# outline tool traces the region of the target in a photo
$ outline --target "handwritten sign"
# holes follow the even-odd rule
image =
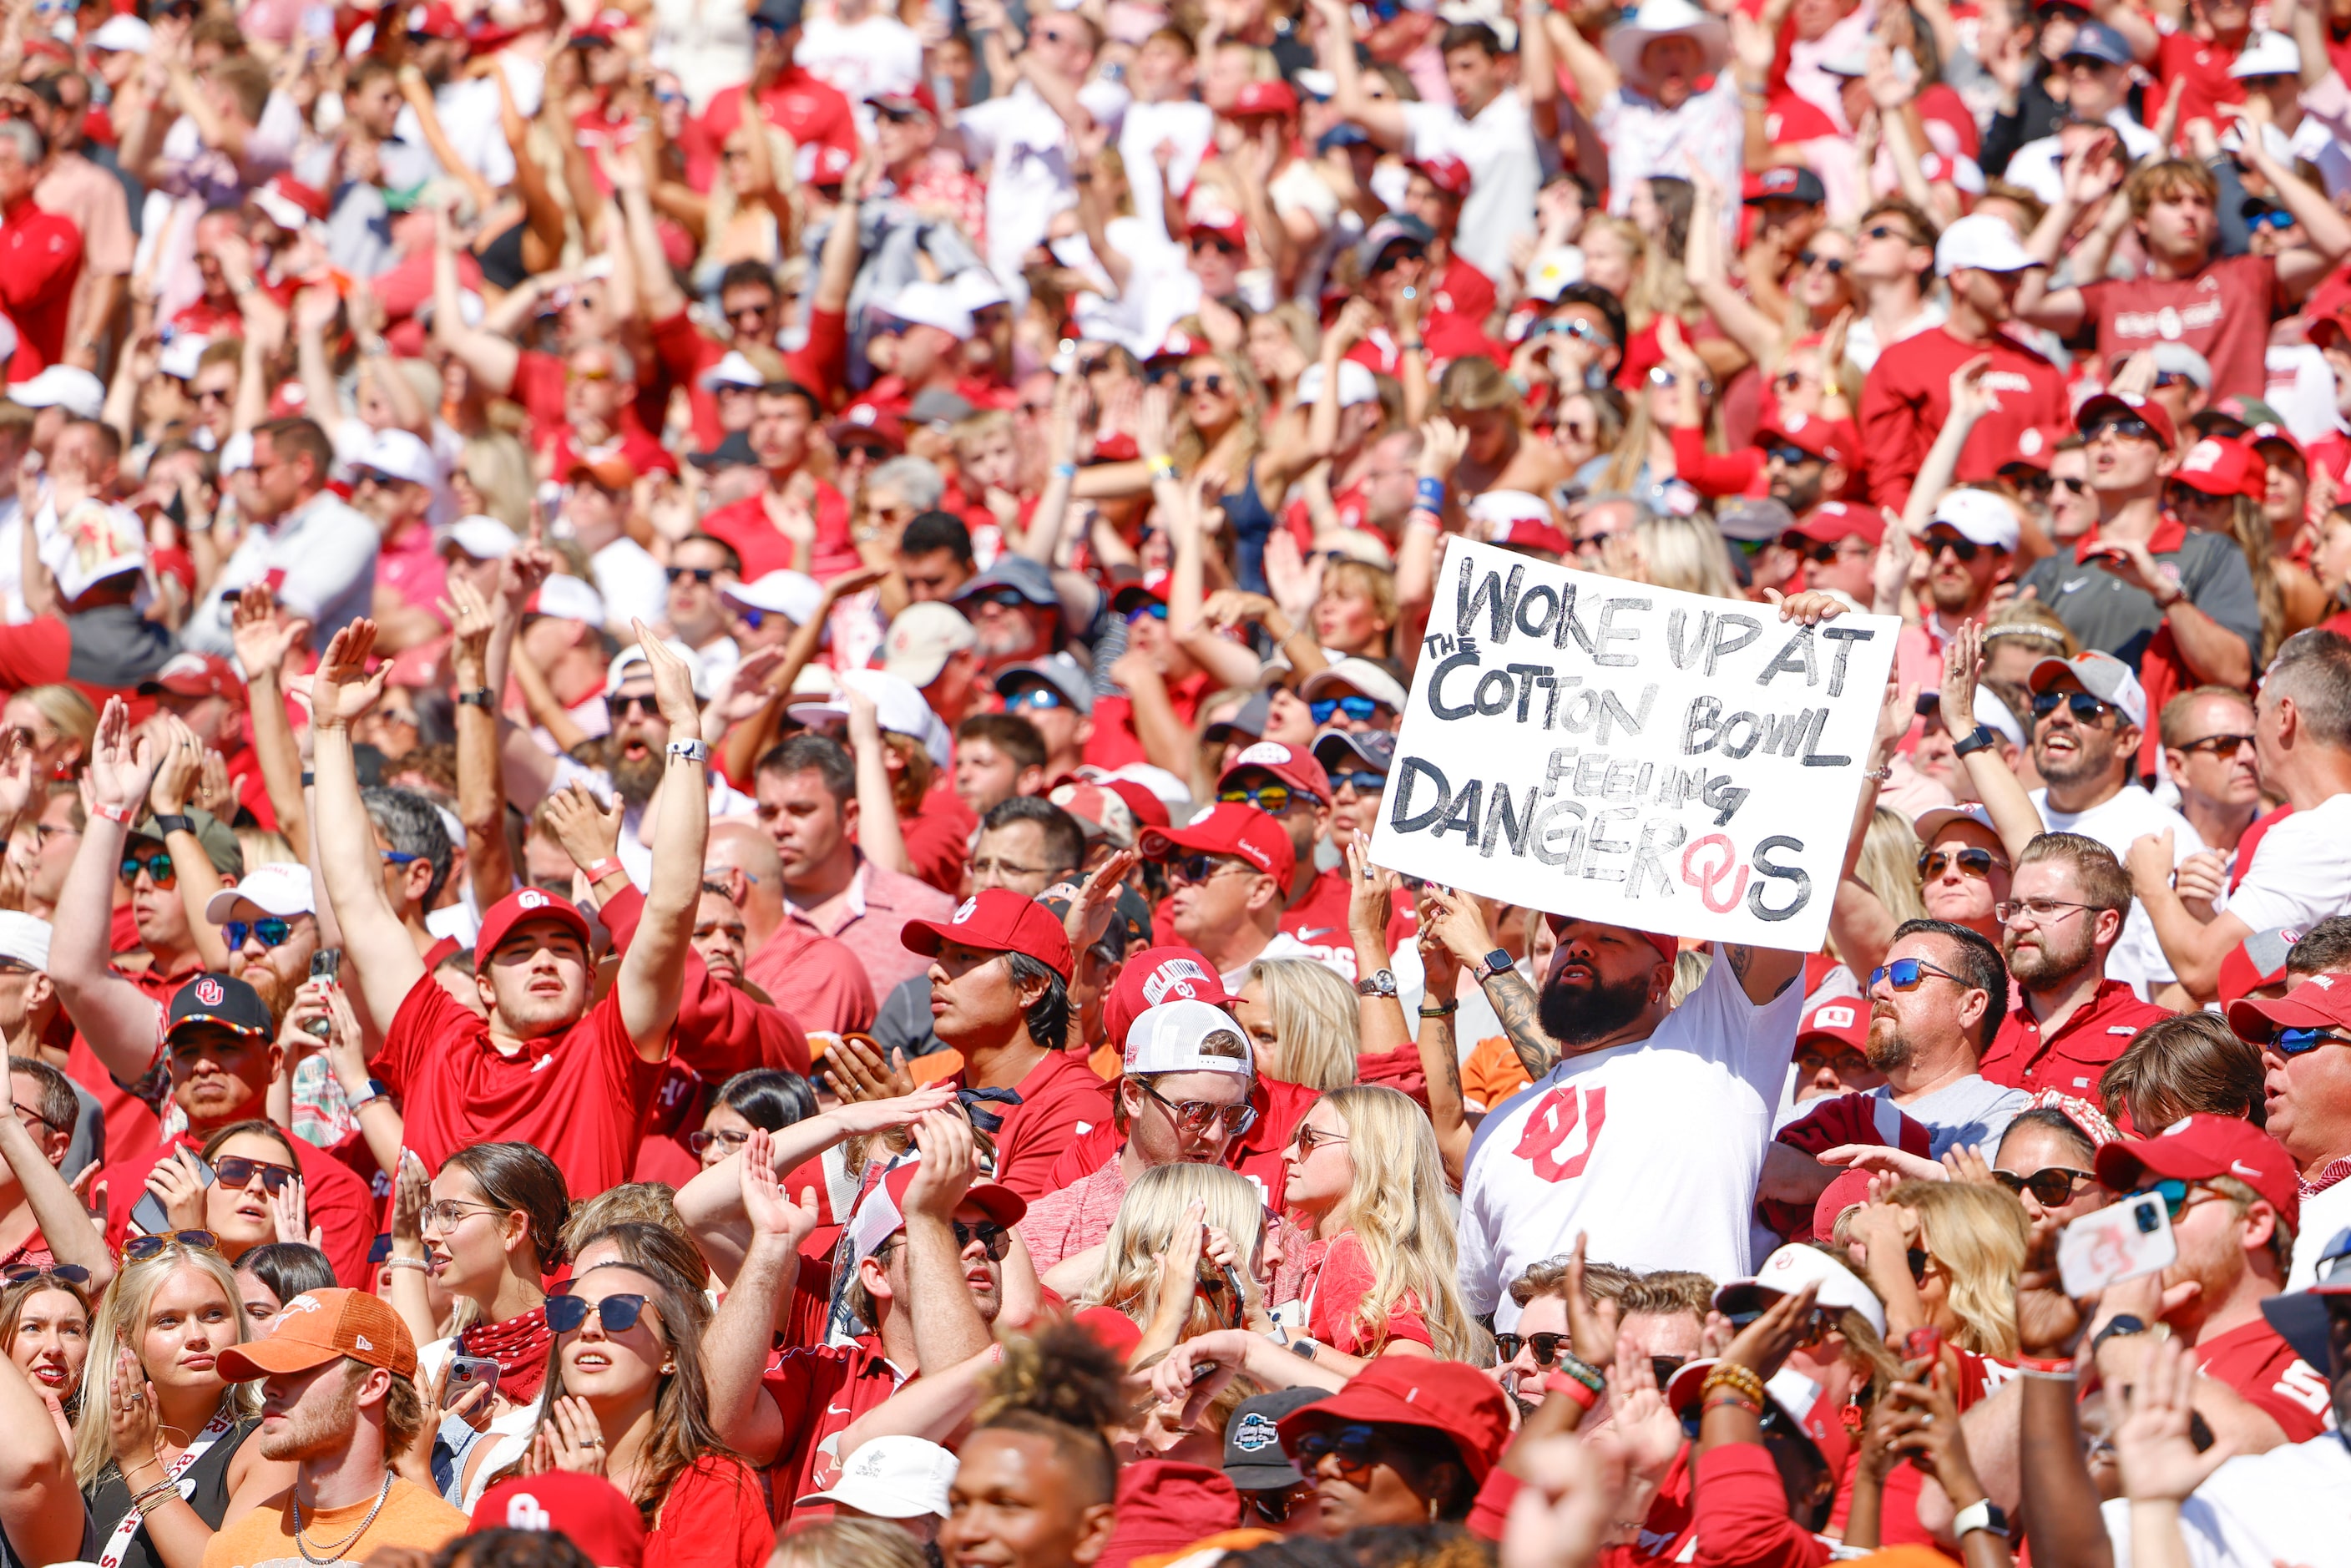
[[[1373,846],[1374,861],[1405,873],[1535,909],[1695,937],[1810,952],[1821,945],[1901,622],[1894,617],[1851,614],[1806,628],[1763,604],[1713,599],[1568,570],[1458,538],[1448,549]]]

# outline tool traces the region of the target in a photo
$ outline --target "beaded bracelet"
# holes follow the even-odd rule
[[[1720,1362],[1708,1371],[1701,1386],[1702,1396],[1721,1388],[1733,1389],[1754,1403],[1759,1408],[1765,1396],[1764,1381],[1751,1369],[1735,1363]]]
[[[1702,1408],[1708,1410],[1719,1407],[1736,1407],[1760,1418],[1762,1410],[1760,1403],[1731,1388],[1727,1386],[1717,1389],[1704,1400]]]
[[[1563,1348],[1557,1353],[1557,1365],[1559,1374],[1570,1377],[1597,1395],[1605,1388],[1605,1375],[1597,1368]]]

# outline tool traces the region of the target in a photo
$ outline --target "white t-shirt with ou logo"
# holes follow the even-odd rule
[[[1508,1287],[1531,1265],[1572,1252],[1579,1231],[1587,1234],[1587,1259],[1640,1270],[1688,1269],[1725,1282],[1750,1274],[1750,1214],[1805,995],[1794,985],[1761,1008],[1750,1003],[1727,963],[1716,962],[1701,983],[1646,1040],[1572,1058],[1496,1110],[1479,1126],[1468,1157],[1460,1202],[1461,1281],[1473,1312],[1495,1312],[1498,1330],[1510,1330],[1520,1312]]]

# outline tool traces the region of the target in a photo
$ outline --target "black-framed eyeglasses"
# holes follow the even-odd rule
[[[1172,858],[1167,862],[1170,882],[1195,884],[1204,883],[1226,869],[1238,869],[1254,873],[1258,868],[1236,858],[1202,852]]]
[[[1987,881],[1994,868],[2010,869],[2008,862],[1980,847],[1967,847],[1955,850],[1928,850],[1920,854],[1917,866],[1923,883],[1939,879],[1950,866],[1956,865],[1962,875]]]
[[[2067,916],[2068,913],[2096,908],[2083,903],[2045,898],[1999,901],[1994,907],[1995,917],[2003,925],[2012,924],[2020,915],[2029,915],[2035,925],[2050,925]]]
[[[1305,792],[1280,782],[1268,782],[1251,786],[1229,785],[1219,789],[1217,799],[1221,803],[1245,803],[1273,815],[1281,814],[1295,801],[1313,800]]]
[[[189,1250],[218,1250],[217,1237],[208,1230],[191,1229],[129,1238],[124,1244],[121,1255],[126,1261],[144,1261],[160,1256],[175,1246]]]
[[[1880,240],[1891,237],[1900,239],[1907,245],[1916,246],[1922,243],[1906,231],[1886,224],[1880,223],[1863,231],[1863,237],[1874,240]]]
[[[90,1270],[78,1264],[65,1263],[44,1266],[18,1266],[0,1274],[0,1283],[11,1287],[20,1286],[33,1281],[45,1279],[59,1281],[81,1287],[88,1287],[91,1278]]]
[[[145,872],[152,884],[160,890],[173,888],[176,883],[176,874],[172,858],[167,851],[158,851],[146,855],[126,854],[121,860],[119,872],[120,881],[126,884],[134,883],[141,871]]]
[[[622,1333],[636,1326],[648,1301],[643,1294],[624,1293],[607,1296],[592,1304],[606,1333]],[[576,1296],[550,1296],[545,1301],[544,1311],[549,1328],[559,1334],[578,1331],[586,1322],[591,1303]]]
[[[1495,1335],[1498,1355],[1504,1364],[1516,1360],[1521,1348],[1531,1348],[1537,1366],[1549,1366],[1554,1363],[1560,1347],[1570,1343],[1571,1335],[1560,1333],[1541,1333],[1529,1335],[1499,1333]]]
[[[59,1124],[37,1109],[21,1104],[15,1104],[15,1110],[19,1116],[37,1122],[53,1132],[68,1133],[72,1130],[72,1123]]]
[[[1360,795],[1377,795],[1384,791],[1386,775],[1370,770],[1360,769],[1328,774],[1334,792],[1352,788]]]
[[[1894,990],[1906,992],[1915,989],[1930,975],[1949,979],[1967,988],[1970,983],[1959,976],[1921,958],[1905,957],[1875,968],[1870,972],[1869,988],[1873,989],[1881,983],[1889,983]]]
[[[2011,1191],[2021,1195],[2029,1192],[2043,1208],[2058,1208],[2070,1201],[2082,1185],[2095,1182],[2095,1173],[2064,1167],[2049,1166],[2027,1175],[1995,1168],[1991,1173],[1994,1179]]]
[[[227,921],[222,926],[224,941],[231,950],[241,948],[249,937],[256,937],[266,949],[282,946],[290,937],[293,928],[290,920],[275,916],[266,916],[255,921]]]
[[[675,566],[670,566],[665,569],[665,575],[668,581],[673,584],[689,577],[698,584],[705,587],[711,584],[721,569],[712,568],[690,568]]]
[[[1137,1079],[1146,1094],[1160,1104],[1177,1126],[1187,1133],[1197,1134],[1214,1131],[1226,1137],[1237,1137],[1245,1134],[1257,1119],[1257,1110],[1248,1103],[1228,1104],[1207,1102],[1174,1102],[1162,1095],[1151,1082]]]
[[[2243,748],[2256,745],[2256,737],[2250,734],[2223,734],[2210,736],[2184,744],[2178,748],[2184,754],[2191,756],[2207,751],[2217,757],[2232,757]]]
[[[299,1179],[299,1172],[293,1167],[243,1156],[223,1156],[213,1162],[218,1183],[232,1190],[246,1188],[259,1175],[266,1192],[272,1196],[281,1194],[291,1182]]]
[[[2033,695],[2031,706],[2035,721],[2046,720],[2064,705],[2076,724],[2086,726],[2099,723],[2103,716],[2119,713],[2115,706],[2087,692],[2082,691],[2066,692],[2048,691]]]
[[[1357,722],[1370,722],[1387,706],[1377,699],[1361,695],[1348,695],[1340,697],[1315,699],[1308,704],[1310,714],[1317,726],[1330,723],[1334,714],[1344,713],[1347,717]]]

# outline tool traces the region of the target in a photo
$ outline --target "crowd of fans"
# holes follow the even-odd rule
[[[1007,1568],[1932,1564],[2351,1565],[2351,6],[2343,0],[0,0],[0,1564]],[[1370,850],[1453,538],[1810,622],[1855,612],[1901,618],[1844,862],[1821,952],[1783,952],[1631,929],[1396,876]]]

